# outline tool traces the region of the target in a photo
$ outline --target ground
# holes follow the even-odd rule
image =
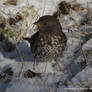
[[[77,8],[79,9],[71,10],[69,15],[61,15],[59,18],[61,24],[64,32],[68,38],[67,45],[62,57],[59,57],[58,60],[64,71],[60,72],[58,67],[54,61],[50,62],[37,62],[36,65],[36,70],[33,70],[33,58],[29,45],[26,41],[24,41],[19,38],[19,43],[17,43],[16,47],[17,48],[10,52],[6,52],[3,47],[7,48],[7,46],[3,44],[5,43],[1,41],[0,40],[0,88],[0,92],[70,92],[87,92],[87,90],[92,88],[92,57],[91,59],[92,54],[91,49],[92,51],[92,36],[91,38],[92,32],[92,22],[89,21],[92,21],[92,0],[64,0],[66,1],[73,5],[76,4],[80,4],[83,9],[79,8],[79,5]],[[16,35],[21,32],[26,36],[30,36],[36,32],[36,28],[33,26],[33,22],[37,20],[40,16],[47,15],[47,14],[52,15],[56,10],[57,12],[58,3],[60,3],[60,0],[19,0],[17,1],[17,5],[3,5],[3,3],[7,1],[5,0],[0,0],[0,7],[1,5],[0,12],[0,16],[3,15],[7,20],[11,17],[15,17],[15,16],[17,12],[21,13],[22,16],[23,14],[23,21],[21,21],[15,25],[9,26],[9,29],[10,27],[12,31],[14,31]],[[37,77],[29,78],[25,78],[24,76],[24,72],[28,70],[29,69],[37,73],[42,73],[41,77],[35,76]],[[4,78],[1,78],[1,74],[2,75],[6,74],[3,72],[8,69],[12,67],[13,75],[11,76],[7,76],[7,73]],[[87,16],[91,16],[91,19],[88,19],[89,23],[86,23],[85,18],[86,20]],[[14,44],[18,41],[13,40],[12,41]],[[18,38],[23,34],[19,34],[20,35],[16,37]],[[88,13],[91,12],[91,15]]]

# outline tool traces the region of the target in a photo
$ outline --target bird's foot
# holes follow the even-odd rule
[[[35,70],[35,64],[33,62],[33,70]]]
[[[64,72],[64,70],[61,66],[59,62],[56,60],[56,64],[58,65],[59,71]]]

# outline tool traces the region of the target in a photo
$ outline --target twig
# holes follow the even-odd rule
[[[8,16],[9,19],[10,17],[10,16],[2,10],[0,9],[1,12],[7,16]]]
[[[22,67],[21,65],[21,70],[19,74],[19,79],[20,79],[22,72],[23,66],[24,64],[23,63],[24,59],[23,61],[23,56],[21,54],[19,47],[18,48],[17,44],[15,44],[17,52],[18,52],[20,59],[21,63]]]
[[[46,5],[46,0],[42,0],[44,1],[44,6],[42,14],[43,16],[45,11]]]

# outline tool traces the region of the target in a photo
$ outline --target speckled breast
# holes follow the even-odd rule
[[[62,54],[66,46],[66,38],[65,40],[62,36],[58,36],[52,35],[54,36],[48,36],[47,39],[41,36],[40,40],[39,44],[40,42],[40,47],[38,51],[39,51],[38,58],[39,56],[40,61],[44,61],[42,62],[47,61],[51,61],[53,59],[57,59],[57,57],[62,56]],[[37,51],[37,53],[38,53],[38,52]]]

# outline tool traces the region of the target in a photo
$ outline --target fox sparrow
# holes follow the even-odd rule
[[[44,62],[49,61],[49,62],[53,59],[58,63],[56,64],[60,64],[57,62],[57,58],[61,56],[62,56],[64,50],[66,46],[67,41],[67,37],[66,36],[62,30],[62,28],[58,19],[57,20],[54,16],[46,15],[44,16],[42,16],[37,22],[33,23],[38,26],[38,33],[37,31],[34,35],[33,34],[31,38],[26,37],[25,39],[24,37],[24,39],[29,41],[30,43],[30,47],[32,52],[34,56],[34,61],[35,61],[37,57],[38,57],[40,61]]]

